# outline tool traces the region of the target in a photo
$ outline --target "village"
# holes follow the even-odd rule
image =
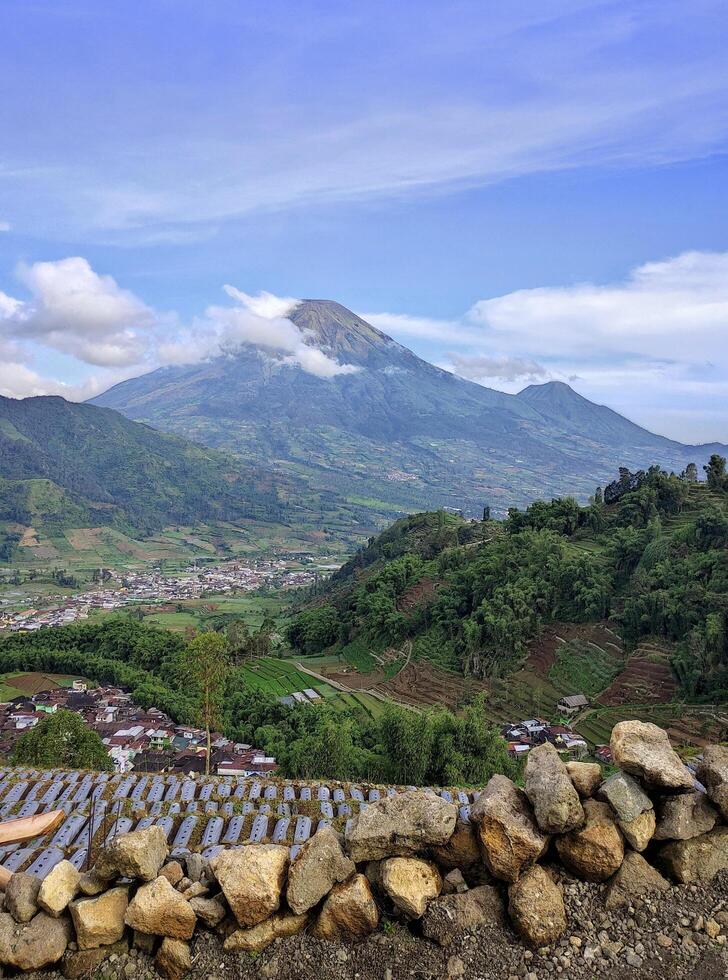
[[[174,723],[167,714],[153,707],[144,709],[133,702],[131,695],[116,687],[106,686],[90,687],[83,681],[77,680],[69,687],[55,687],[27,697],[20,696],[0,705],[0,757],[9,758],[18,738],[48,715],[64,708],[80,715],[88,727],[99,735],[118,773],[139,772],[204,773],[206,769],[206,734],[204,730]],[[277,769],[276,760],[243,743],[234,743],[219,733],[211,733],[210,773],[244,777],[269,775]]]
[[[120,572],[99,569],[99,583],[88,590],[71,595],[48,595],[28,608],[17,609],[24,599],[22,592],[6,593],[0,601],[0,630],[31,631],[46,627],[61,626],[87,619],[96,611],[111,611],[137,603],[160,604],[198,599],[207,596],[229,593],[252,592],[263,588],[292,589],[313,585],[322,574],[328,574],[339,566],[311,556],[297,556],[295,563],[285,557],[249,560],[235,560],[212,566],[189,566],[182,575],[167,575],[160,569]]]

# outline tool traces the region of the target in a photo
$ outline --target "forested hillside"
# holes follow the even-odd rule
[[[620,471],[619,479],[596,493],[586,507],[568,497],[511,510],[506,521],[467,522],[441,511],[402,519],[360,551],[297,616],[288,630],[291,643],[301,653],[368,650],[408,649],[413,659],[428,660],[447,669],[487,679],[506,676],[522,666],[529,643],[550,623],[612,622],[620,631],[628,650],[648,636],[666,641],[672,652],[672,668],[684,695],[700,700],[728,700],[728,484],[724,458],[714,455],[701,482],[693,465],[677,477],[654,467],[645,472]]]

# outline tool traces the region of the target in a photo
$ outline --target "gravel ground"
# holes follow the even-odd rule
[[[561,875],[569,921],[568,933],[553,947],[529,951],[508,927],[492,926],[459,938],[446,951],[415,933],[415,929],[386,918],[380,931],[354,946],[322,942],[305,935],[277,942],[261,954],[224,953],[219,937],[201,931],[192,945],[193,967],[190,980],[275,980],[344,980],[395,980],[399,978],[462,978],[466,980],[532,980],[607,977],[611,980],[725,980],[728,975],[728,872],[723,872],[709,885],[677,886],[666,893],[639,900],[628,908],[606,912],[603,902],[604,887]],[[104,962],[95,975],[100,980],[154,980],[158,977],[149,957],[135,949]],[[61,974],[45,971],[31,976],[52,980]]]

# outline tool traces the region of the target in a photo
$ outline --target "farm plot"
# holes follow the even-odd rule
[[[468,678],[441,670],[430,663],[422,661],[412,661],[390,679],[377,685],[373,689],[385,697],[418,707],[435,706],[443,706],[455,709],[487,689],[487,684],[474,678]]]
[[[604,706],[637,703],[649,703],[660,704],[671,700],[675,695],[677,687],[670,665],[670,651],[653,643],[647,642],[641,644],[629,658],[624,669],[614,679],[598,699]]]

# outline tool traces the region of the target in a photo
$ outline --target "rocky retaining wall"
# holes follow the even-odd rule
[[[92,870],[81,873],[68,861],[60,861],[42,882],[26,872],[11,875],[0,916],[0,964],[29,972],[58,962],[66,978],[91,973],[132,939],[135,946],[152,956],[159,973],[172,979],[184,976],[192,966],[190,942],[198,929],[218,933],[226,951],[258,953],[276,940],[306,931],[319,940],[360,940],[376,930],[383,915],[417,927],[426,938],[447,949],[462,933],[507,920],[528,948],[542,951],[557,943],[569,926],[562,884],[565,873],[588,882],[603,882],[605,909],[618,909],[670,890],[671,882],[689,886],[711,880],[728,866],[728,747],[706,748],[696,782],[672,748],[665,733],[654,725],[623,721],[612,732],[611,747],[619,771],[604,780],[598,764],[563,762],[551,744],[540,745],[529,753],[522,790],[501,774],[491,778],[464,821],[456,806],[426,789],[384,797],[361,811],[342,835],[324,826],[290,859],[289,848],[274,843],[253,843],[220,851],[208,861],[198,854],[170,860],[165,832],[157,825],[118,836],[102,850]],[[728,914],[720,913],[701,924],[706,939],[725,946]]]

